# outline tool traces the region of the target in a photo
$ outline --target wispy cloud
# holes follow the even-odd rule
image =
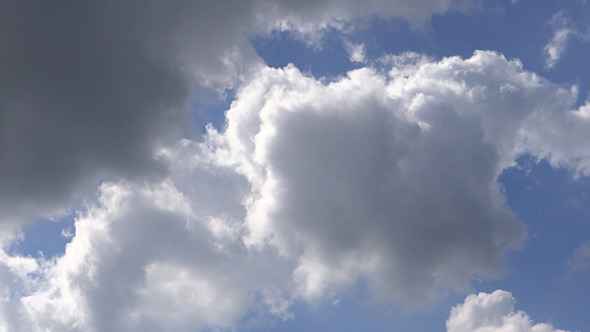
[[[575,250],[571,258],[567,260],[565,264],[566,268],[566,272],[565,273],[566,277],[578,273],[582,273],[586,271],[590,266],[590,241],[587,241],[580,244]]]
[[[553,35],[543,49],[545,57],[545,69],[552,69],[558,62],[565,53],[569,42],[572,40],[588,40],[589,36],[587,26],[580,27],[580,26],[572,23],[570,18],[564,11],[560,11],[553,15],[553,16],[549,22],[549,24],[553,30]]]

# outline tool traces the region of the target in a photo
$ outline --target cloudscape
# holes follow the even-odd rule
[[[3,1],[0,10],[0,331],[32,332],[41,331],[331,331],[566,332],[589,331],[590,283],[590,66],[590,9],[585,1],[479,0],[373,0],[369,1],[198,0],[192,1],[113,1],[95,2]]]

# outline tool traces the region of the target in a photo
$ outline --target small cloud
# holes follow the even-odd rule
[[[570,19],[563,11],[559,11],[552,16],[548,23],[553,28],[553,35],[543,49],[543,52],[545,56],[545,69],[552,69],[565,53],[567,45],[572,39],[588,40],[589,36],[588,33],[584,33],[581,27],[577,27],[572,23]]]
[[[574,30],[568,27],[569,25],[569,19],[562,10],[554,14],[549,23],[554,31],[551,39],[545,46],[543,50],[545,54],[545,69],[552,69],[565,52],[567,43],[574,33]]]
[[[74,237],[75,234],[74,233],[71,228],[65,229],[64,227],[61,231],[60,235],[64,238],[65,238],[69,239]]]
[[[464,302],[452,308],[449,319],[446,321],[447,332],[472,332],[476,331],[495,332],[509,331],[514,332],[535,332],[539,331],[548,332],[567,332],[563,330],[554,329],[552,325],[548,323],[540,323],[534,324],[526,312],[522,311],[515,311],[514,308],[516,301],[511,293],[503,290],[497,290],[492,293],[486,293],[472,294],[467,297]]]
[[[349,60],[352,62],[361,63],[366,63],[365,46],[364,44],[355,44],[349,41],[344,40],[344,46],[349,56]]]

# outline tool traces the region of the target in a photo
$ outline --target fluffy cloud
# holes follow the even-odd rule
[[[7,289],[3,295],[2,322],[9,331],[160,331],[164,330],[187,331],[209,325],[230,326],[253,310],[286,318],[290,315],[284,308],[291,300],[280,292],[289,282],[289,272],[296,261],[280,258],[271,252],[251,252],[241,243],[240,238],[244,236],[242,198],[247,192],[247,181],[230,169],[208,163],[198,144],[185,141],[162,152],[167,161],[182,157],[175,166],[175,176],[158,184],[137,184],[126,181],[105,183],[101,185],[98,200],[77,217],[75,225],[76,233],[63,255],[50,261],[6,255],[1,256],[2,280]]]
[[[390,59],[392,63],[411,63],[394,69],[386,75],[367,68],[350,72],[348,77],[325,85],[300,73],[296,68],[265,69],[241,90],[227,114],[227,129],[220,137],[238,166],[238,170],[250,180],[254,189],[247,202],[248,244],[261,247],[270,244],[288,255],[301,253],[300,264],[294,275],[304,296],[312,298],[332,291],[339,285],[348,285],[361,275],[366,276],[370,286],[381,295],[419,303],[433,296],[440,285],[465,286],[473,274],[492,276],[501,272],[503,251],[520,245],[525,231],[506,205],[495,180],[501,171],[512,164],[517,155],[528,152],[584,172],[588,171],[588,152],[585,144],[566,144],[559,134],[567,131],[572,135],[587,135],[588,122],[582,119],[582,111],[568,111],[575,97],[575,89],[556,86],[529,72],[524,71],[518,61],[509,61],[494,52],[476,52],[471,59],[448,58],[436,63],[409,54]]]
[[[64,255],[49,261],[2,253],[0,261],[2,324],[9,330],[112,331],[189,330],[207,326],[226,326],[273,317],[290,318],[289,307],[294,299],[326,298],[363,278],[376,297],[415,306],[435,297],[441,288],[466,289],[473,274],[490,278],[503,273],[503,252],[521,245],[525,229],[506,206],[496,180],[501,171],[512,164],[519,154],[528,152],[584,174],[588,173],[590,152],[585,144],[589,129],[588,105],[578,110],[568,109],[575,99],[575,88],[558,86],[522,69],[521,63],[493,52],[478,51],[469,59],[453,57],[435,61],[412,53],[387,58],[388,68],[362,68],[328,84],[307,76],[291,65],[283,69],[262,68],[243,84],[226,115],[226,124],[222,132],[209,127],[202,141],[181,140],[162,148],[150,157],[167,167],[168,173],[153,181],[125,180],[102,183],[96,203],[90,202],[76,219],[75,234]],[[564,140],[564,132],[580,140]]]
[[[459,304],[452,309],[450,316],[446,323],[447,328],[447,332],[500,332],[504,331],[517,332],[566,332],[566,331],[553,328],[551,324],[545,323],[540,323],[534,324],[526,313],[522,311],[515,311],[514,308],[516,301],[510,292],[501,290],[497,290],[490,294],[482,293],[469,295],[462,304]]]

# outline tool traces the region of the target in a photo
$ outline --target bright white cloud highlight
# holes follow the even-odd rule
[[[567,332],[563,330],[554,329],[552,325],[547,323],[533,323],[528,315],[523,311],[515,311],[515,307],[516,301],[510,292],[502,290],[497,290],[489,294],[483,293],[469,295],[465,300],[465,302],[454,307],[451,311],[450,316],[446,323],[447,332]]]

